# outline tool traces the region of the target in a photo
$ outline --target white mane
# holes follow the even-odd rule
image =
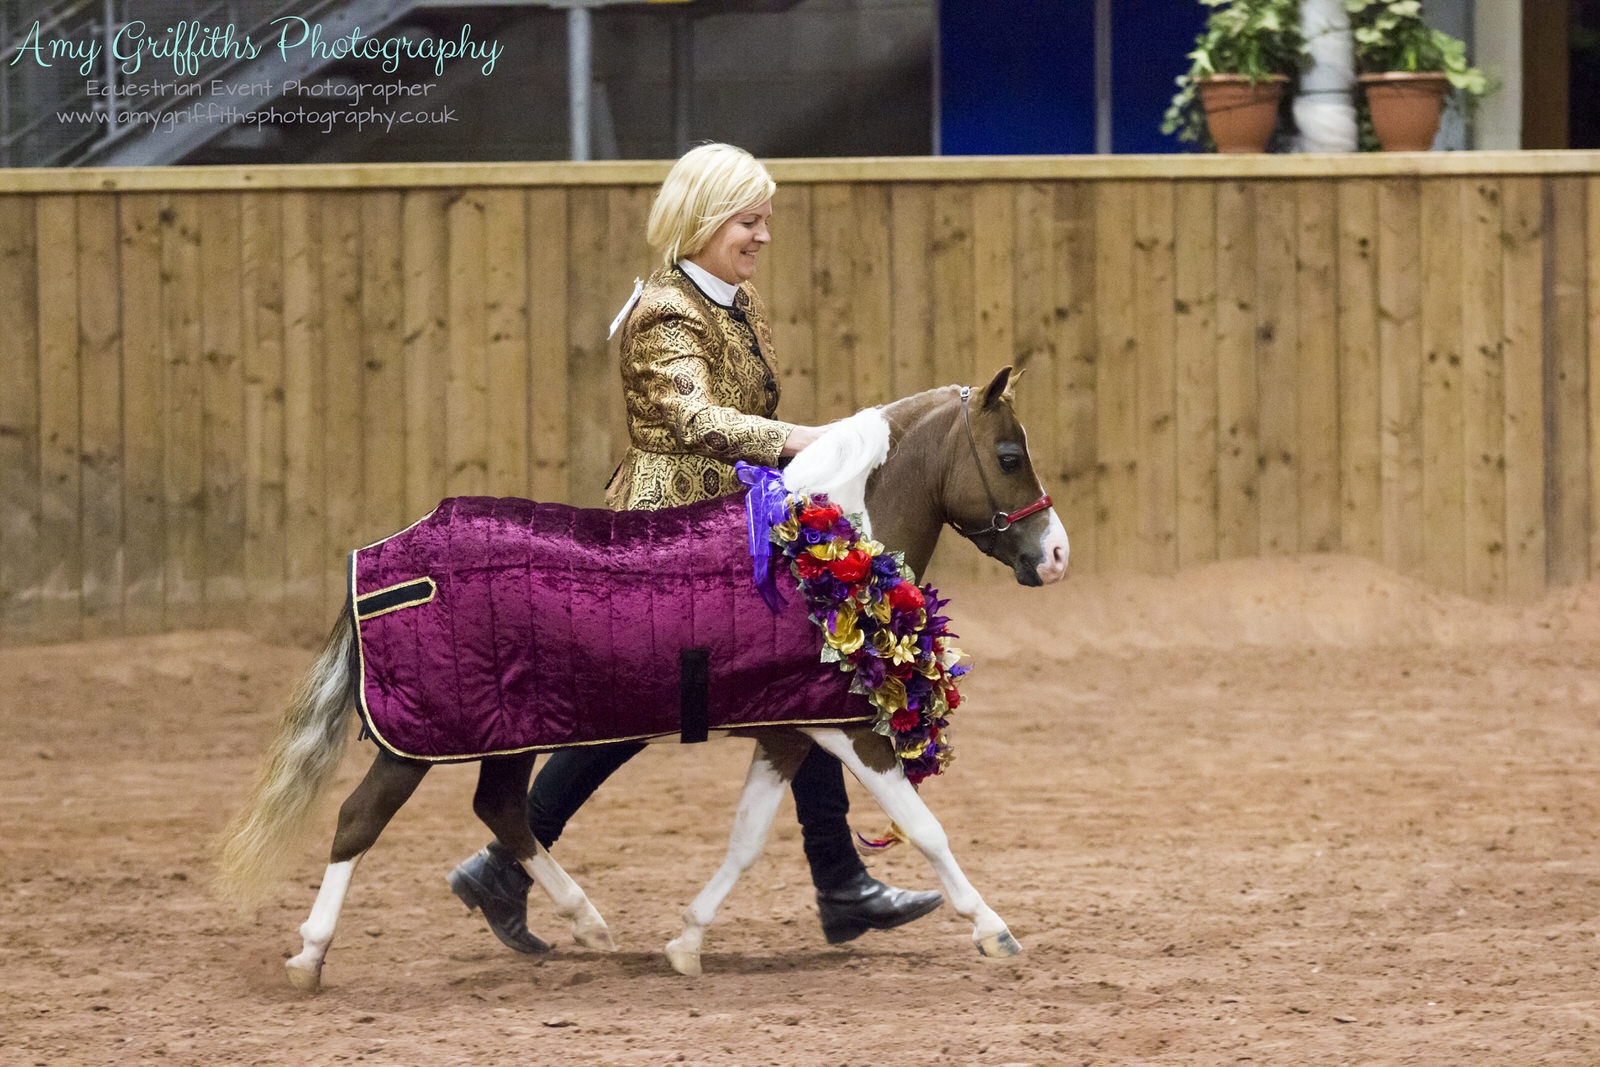
[[[869,408],[849,417],[829,424],[818,440],[800,452],[783,472],[784,485],[790,492],[811,495],[824,493],[847,514],[858,511],[862,517],[862,536],[871,537],[871,527],[865,504],[865,490],[868,477],[887,458],[890,440],[890,424],[879,409]]]

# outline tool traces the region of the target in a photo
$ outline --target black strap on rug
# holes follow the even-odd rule
[[[708,741],[709,657],[709,650],[704,648],[680,649],[680,739],[683,744]]]

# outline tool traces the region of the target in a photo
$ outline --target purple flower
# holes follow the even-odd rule
[[[826,535],[821,531],[812,528],[808,526],[802,526],[800,530],[800,537],[807,547],[821,543],[826,539]]]
[[[857,673],[864,685],[874,689],[881,685],[886,677],[888,672],[883,660],[874,655],[867,655],[862,657],[857,666]]]

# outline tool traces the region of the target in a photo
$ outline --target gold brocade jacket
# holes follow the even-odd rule
[[[704,294],[683,271],[673,266],[653,272],[624,325],[621,343],[621,364],[630,446],[606,493],[607,506],[616,509],[657,509],[696,502],[741,490],[732,465],[738,460],[775,467],[792,425],[771,419],[780,397],[765,306],[748,282],[739,287],[732,310],[721,306]]]

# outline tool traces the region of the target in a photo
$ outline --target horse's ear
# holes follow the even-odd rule
[[[1013,377],[1013,369],[1010,365],[1003,367],[987,387],[984,394],[983,407],[987,408],[991,407],[1003,398],[1010,398],[1015,378],[1020,377],[1020,371]]]

